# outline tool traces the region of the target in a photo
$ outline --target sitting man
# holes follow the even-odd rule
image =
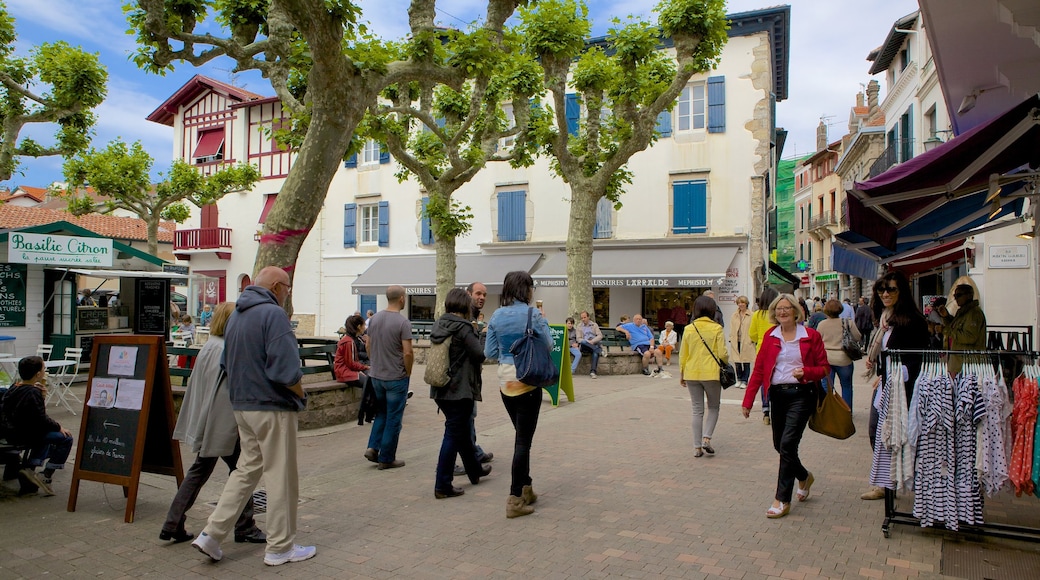
[[[29,463],[18,473],[35,487],[43,491],[45,496],[54,496],[50,485],[54,470],[63,468],[72,448],[73,439],[69,431],[48,416],[45,409],[46,389],[46,373],[43,359],[38,356],[28,356],[18,362],[19,380],[5,393],[0,406],[0,423],[8,441],[17,445],[25,445],[31,447]],[[47,462],[46,468],[39,474],[35,469],[43,464],[45,458]]]
[[[588,311],[582,311],[580,314],[581,321],[577,328],[577,335],[579,347],[582,354],[591,354],[590,378],[596,379],[597,375],[598,362],[602,352],[600,344],[604,337],[597,323],[591,319]]]
[[[655,348],[653,331],[647,325],[642,315],[636,313],[631,321],[617,326],[616,330],[624,333],[631,346],[633,351],[639,353],[642,358],[642,373],[647,376],[656,376],[662,372],[662,362],[663,354],[659,349]],[[648,364],[652,358],[656,361],[657,368],[652,375]]]

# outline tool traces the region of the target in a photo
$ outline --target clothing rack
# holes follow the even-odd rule
[[[935,522],[930,528],[943,530],[948,533],[996,537],[1034,542],[1040,542],[1040,528],[994,523],[972,524],[958,523],[958,531],[950,530],[941,522]],[[904,349],[893,349],[880,352],[881,357],[910,354],[930,355],[942,357],[951,355],[966,356],[984,356],[993,357],[995,363],[999,362],[999,357],[1009,356],[1026,358],[1035,361],[1040,359],[1040,352],[1033,351],[982,350]],[[881,528],[884,538],[889,538],[891,524],[897,524],[921,527],[921,520],[909,512],[898,512],[895,505],[896,495],[895,489],[885,488],[884,507],[886,513]]]

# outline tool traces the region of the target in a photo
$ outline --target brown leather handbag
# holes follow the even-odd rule
[[[816,410],[809,420],[808,427],[813,431],[832,438],[844,440],[854,435],[856,431],[853,421],[850,407],[830,384],[827,392],[818,400]]]

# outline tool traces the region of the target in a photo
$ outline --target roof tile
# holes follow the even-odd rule
[[[66,211],[36,207],[21,207],[5,204],[0,207],[0,229],[12,229],[44,225],[60,221],[66,221],[102,236],[122,240],[147,241],[147,232],[145,223],[142,219],[98,214],[90,214],[82,216],[75,216]],[[171,221],[162,221],[160,225],[158,239],[159,243],[173,243],[176,223]]]

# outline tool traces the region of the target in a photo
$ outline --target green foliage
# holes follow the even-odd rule
[[[27,56],[16,56],[17,36],[14,19],[8,14],[4,3],[0,1],[0,76],[4,80],[0,87],[0,123],[5,128],[0,140],[0,180],[8,180],[17,169],[17,158],[21,156],[37,157],[55,155],[69,156],[84,150],[89,144],[95,120],[91,111],[103,101],[106,95],[107,73],[96,54],[87,53],[62,41],[29,47]],[[53,122],[57,127],[52,145],[45,145],[27,138],[18,143],[19,134],[27,125]]]
[[[526,51],[540,58],[549,58],[553,60],[569,60],[580,54],[591,31],[591,23],[588,19],[588,9],[584,2],[578,2],[574,0],[544,0],[519,9],[521,23],[519,30]]]
[[[683,39],[696,38],[700,41],[693,50],[694,69],[699,71],[708,70],[719,63],[722,49],[728,40],[725,0],[663,0],[656,9],[659,15],[659,25],[665,35],[676,38],[677,44]]]
[[[424,217],[430,218],[434,235],[443,239],[455,239],[468,233],[472,228],[471,222],[474,217],[470,206],[463,206],[448,196],[438,195],[431,195],[424,211]]]

